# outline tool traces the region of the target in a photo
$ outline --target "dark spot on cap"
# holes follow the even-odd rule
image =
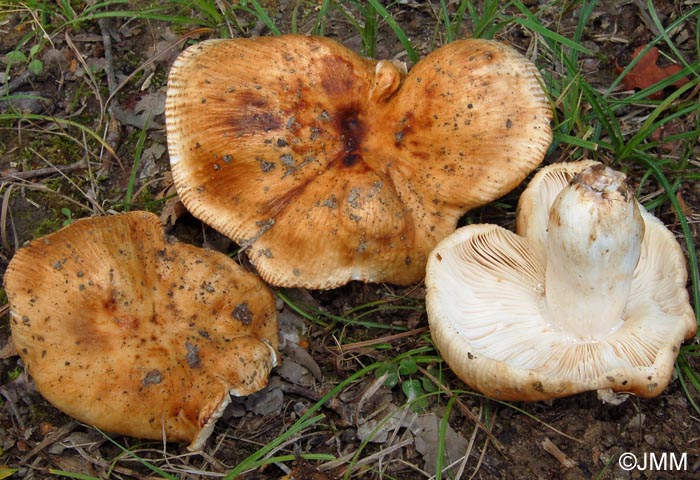
[[[353,166],[358,163],[359,159],[360,161],[360,156],[356,154],[350,154],[352,155],[348,155],[343,159],[343,163],[346,167],[350,167]]]
[[[161,383],[162,379],[162,375],[160,371],[155,369],[148,372],[142,381],[143,385],[156,385]]]
[[[245,325],[250,325],[252,321],[252,315],[250,311],[246,302],[236,305],[232,313],[232,317],[239,321]]]
[[[195,345],[191,344],[190,342],[186,342],[185,344],[187,351],[186,360],[190,368],[201,368],[201,360],[199,356],[199,348]]]

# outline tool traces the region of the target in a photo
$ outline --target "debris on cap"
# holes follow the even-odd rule
[[[464,212],[499,198],[520,183],[542,160],[552,138],[550,123],[552,112],[535,65],[514,50],[496,41],[473,39],[456,41],[438,49],[416,64],[407,75],[392,62],[366,59],[330,39],[311,36],[287,35],[252,39],[210,40],[191,46],[180,55],[170,72],[166,105],[166,125],[173,178],[182,201],[194,215],[248,249],[247,254],[265,281],[276,286],[330,289],[353,280],[410,284],[423,278],[428,252],[453,229]]]
[[[4,279],[11,311],[12,338],[40,393],[56,407],[80,421],[107,431],[137,437],[189,443],[189,450],[201,449],[232,395],[248,395],[265,387],[271,369],[277,364],[277,321],[274,296],[262,281],[222,254],[166,239],[156,216],[145,211],[79,220],[57,232],[34,241],[17,252],[8,266]]]

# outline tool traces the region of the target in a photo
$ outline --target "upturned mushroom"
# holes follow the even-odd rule
[[[694,335],[697,328],[686,288],[687,273],[683,253],[672,233],[636,201],[622,174],[594,161],[546,166],[537,174],[520,199],[518,214],[518,235],[495,225],[473,225],[461,228],[440,243],[431,254],[426,270],[427,307],[431,333],[438,349],[457,376],[473,388],[493,398],[508,400],[544,400],[591,390],[627,392],[646,397],[658,396],[669,383],[680,344]]]
[[[262,277],[273,285],[320,289],[333,288],[353,280],[410,284],[423,278],[428,252],[456,227],[457,221],[466,211],[496,199],[514,188],[540,163],[551,141],[551,110],[536,66],[512,49],[498,42],[474,39],[456,41],[429,54],[406,75],[391,62],[366,59],[330,39],[310,36],[287,35],[253,39],[209,40],[190,47],[179,56],[170,72],[166,105],[167,136],[173,176],[180,198],[192,214],[248,249],[248,255]]]
[[[200,450],[233,395],[244,396],[265,387],[269,372],[277,363],[277,323],[274,297],[262,281],[222,254],[165,239],[158,218],[147,212],[132,213],[80,220],[55,233],[36,240],[16,253],[9,265],[4,278],[11,311],[12,339],[40,393],[57,408],[82,422],[110,432],[144,438],[189,442],[189,450]]]

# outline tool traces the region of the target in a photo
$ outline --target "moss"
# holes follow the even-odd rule
[[[35,239],[54,232],[58,230],[62,227],[62,220],[55,216],[48,216],[39,222],[39,223],[32,233],[32,238]]]

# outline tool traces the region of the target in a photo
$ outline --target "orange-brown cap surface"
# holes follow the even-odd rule
[[[58,408],[81,421],[107,431],[143,438],[188,442],[190,449],[200,449],[229,400],[229,395],[247,395],[265,387],[269,373],[277,361],[277,324],[274,297],[262,281],[222,254],[181,243],[166,241],[157,217],[147,212],[132,213],[81,220],[51,235],[35,240],[15,254],[4,277],[10,308],[13,341],[42,395]]]
[[[182,201],[194,215],[249,249],[249,257],[265,280],[275,285],[330,289],[353,280],[410,284],[423,277],[428,252],[453,229],[463,212],[493,200],[508,192],[540,163],[551,140],[550,109],[535,66],[511,48],[496,42],[472,39],[453,42],[430,54],[405,75],[390,62],[365,59],[328,38],[289,35],[254,39],[210,40],[190,47],[177,59],[170,73],[166,106],[166,123],[173,176]]]

